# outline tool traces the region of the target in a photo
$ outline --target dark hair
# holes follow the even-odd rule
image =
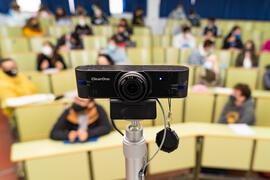
[[[209,47],[214,45],[214,41],[210,40],[205,40],[203,44],[203,46],[204,48]]]
[[[10,61],[15,61],[13,59],[9,58],[4,58],[0,60],[0,68],[2,68],[2,64],[5,62]]]
[[[216,80],[216,73],[212,70],[206,70],[206,73],[204,77],[202,78],[204,79],[208,82],[212,82],[212,81]]]
[[[230,37],[232,35],[235,30],[240,29],[241,29],[240,26],[236,26],[238,25],[234,26],[231,30],[229,34],[230,34]]]
[[[124,21],[126,25],[127,27],[128,25],[127,19],[123,18],[121,18],[120,21]]]
[[[184,33],[188,31],[191,31],[191,28],[189,26],[185,26],[184,28],[183,26],[183,31]]]
[[[191,9],[189,10],[189,14],[193,15],[191,14],[196,14],[196,13],[195,9]]]
[[[241,95],[246,97],[246,99],[250,98],[251,96],[251,91],[248,85],[246,84],[239,83],[235,85],[234,88],[235,89],[240,90],[241,91]]]
[[[215,22],[215,18],[214,17],[210,17],[209,19],[208,17],[208,21],[212,21]]]
[[[20,8],[20,7],[15,0],[14,3],[13,1],[10,5],[10,8],[14,10],[19,10]]]
[[[105,57],[110,64],[113,65],[114,65],[114,62],[111,57],[107,54],[99,54],[98,57]]]
[[[56,20],[58,20],[64,17],[66,17],[66,12],[64,8],[60,6],[59,5],[56,9],[56,13],[55,16]],[[61,9],[63,12],[63,14],[62,15],[58,15],[57,13],[57,9]]]
[[[33,17],[32,17],[28,19],[25,26],[23,27],[27,27],[33,29],[35,31],[36,31],[40,32],[41,30],[41,28],[37,18]],[[36,19],[38,23],[36,27],[33,27],[31,23],[34,19]]]

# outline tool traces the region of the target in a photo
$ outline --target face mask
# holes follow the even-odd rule
[[[94,12],[96,8],[93,4],[91,7]]]
[[[235,39],[239,40],[241,38],[241,34],[235,34]]]
[[[79,25],[81,26],[85,26],[86,25],[86,21],[82,19],[79,20]]]
[[[102,10],[96,9],[95,8],[94,13],[99,16],[99,14],[100,16],[102,12],[100,11]]]
[[[73,103],[71,107],[75,112],[79,112],[83,111],[87,109],[87,105],[86,107],[81,106],[77,104]]]
[[[8,71],[4,71],[7,75],[11,77],[15,77],[17,74],[17,69],[15,68],[13,69]]]
[[[230,98],[234,104],[235,100],[236,102],[236,97],[232,95],[231,94]]]
[[[208,70],[212,70],[213,68],[213,63],[209,61],[206,61],[204,64],[204,68]]]
[[[113,44],[109,44],[107,47],[107,49],[111,52],[115,50],[116,48],[117,47]]]
[[[41,53],[47,56],[51,54],[52,52],[52,48],[48,46],[43,46],[41,51],[43,52]]]
[[[245,51],[251,52],[252,50],[252,48],[245,48]]]

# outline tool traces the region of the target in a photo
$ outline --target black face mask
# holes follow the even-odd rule
[[[4,71],[7,75],[11,77],[15,77],[17,74],[17,69],[11,69],[13,70],[5,71]]]
[[[87,109],[87,105],[86,107],[81,106],[77,104],[73,103],[71,107],[75,112],[79,112],[83,111]]]
[[[245,51],[250,52],[252,51],[252,48],[245,48]]]
[[[233,103],[235,103],[236,99],[236,97],[231,95],[230,97]]]

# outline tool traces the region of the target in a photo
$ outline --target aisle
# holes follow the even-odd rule
[[[12,143],[12,139],[9,131],[7,119],[3,116],[2,110],[0,108],[0,180],[16,180],[15,166],[14,164],[10,162],[10,148]]]

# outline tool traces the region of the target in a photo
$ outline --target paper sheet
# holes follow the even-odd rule
[[[243,136],[255,136],[256,134],[257,133],[246,124],[229,124],[229,126],[235,133],[235,134]]]
[[[34,94],[36,95],[20,96],[22,97],[12,98],[8,98],[6,101],[6,105],[9,107],[15,107],[24,105],[29,104],[37,103],[48,102],[52,101],[56,98],[55,97],[53,94]]]

